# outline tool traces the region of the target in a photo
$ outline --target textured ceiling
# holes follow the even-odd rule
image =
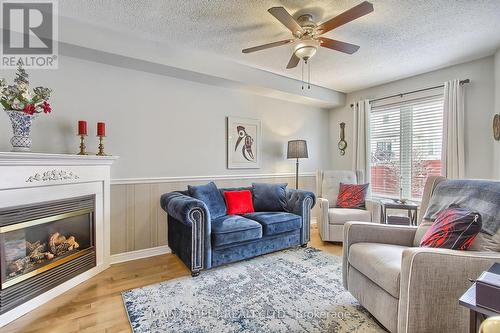
[[[360,50],[352,56],[321,48],[311,62],[313,83],[327,88],[348,92],[440,68],[492,54],[500,45],[500,0],[371,0],[376,11],[328,33],[326,37],[361,45]],[[288,45],[249,54],[242,54],[240,49],[291,37],[290,33],[266,11],[272,6],[284,6],[294,16],[310,12],[319,24],[361,2],[348,0],[310,1],[292,0],[272,1],[250,0],[151,0],[65,0],[58,3],[60,15],[112,29],[124,31],[149,39],[177,44],[190,49],[201,49],[244,64],[300,80],[300,66],[291,70],[284,69],[292,52],[292,46]]]

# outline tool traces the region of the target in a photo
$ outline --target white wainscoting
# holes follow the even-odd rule
[[[292,189],[295,185],[295,173],[275,173],[273,174],[250,174],[180,177],[145,178],[135,179],[114,179],[111,183],[111,246],[112,262],[119,262],[167,253],[167,232],[166,213],[160,208],[160,196],[165,193],[178,190],[186,190],[188,185],[203,184],[213,180],[220,187],[232,187],[249,186],[253,182],[267,182],[272,183],[287,182]],[[304,190],[315,191],[315,172],[299,174],[299,187]],[[313,209],[313,219],[317,216],[316,209]]]

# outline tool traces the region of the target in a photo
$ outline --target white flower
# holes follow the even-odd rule
[[[15,110],[23,110],[25,106],[24,103],[23,103],[16,98],[17,99],[14,99],[11,105],[12,109]]]
[[[29,86],[25,83],[19,83],[17,86],[19,90],[20,91],[24,93],[24,92],[28,92]]]
[[[21,94],[21,95],[25,100],[30,101],[32,97],[29,91],[26,91]]]

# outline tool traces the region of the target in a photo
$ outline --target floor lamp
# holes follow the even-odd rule
[[[289,159],[294,158],[296,159],[296,189],[298,189],[298,180],[299,162],[299,158],[308,158],[307,142],[304,140],[290,140],[292,141],[288,141],[287,158]]]

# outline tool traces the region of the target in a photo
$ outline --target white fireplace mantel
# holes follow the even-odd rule
[[[0,152],[0,165],[9,165],[13,166],[26,165],[96,165],[111,165],[119,157],[115,156],[107,156],[85,155],[61,154],[35,153]]]
[[[1,315],[0,316],[0,327],[58,296],[109,267],[110,251],[110,169],[117,156],[107,156],[31,153],[0,152],[0,209],[35,203],[64,199],[87,195],[95,195],[96,203],[94,214],[95,224],[96,267],[85,272]]]

